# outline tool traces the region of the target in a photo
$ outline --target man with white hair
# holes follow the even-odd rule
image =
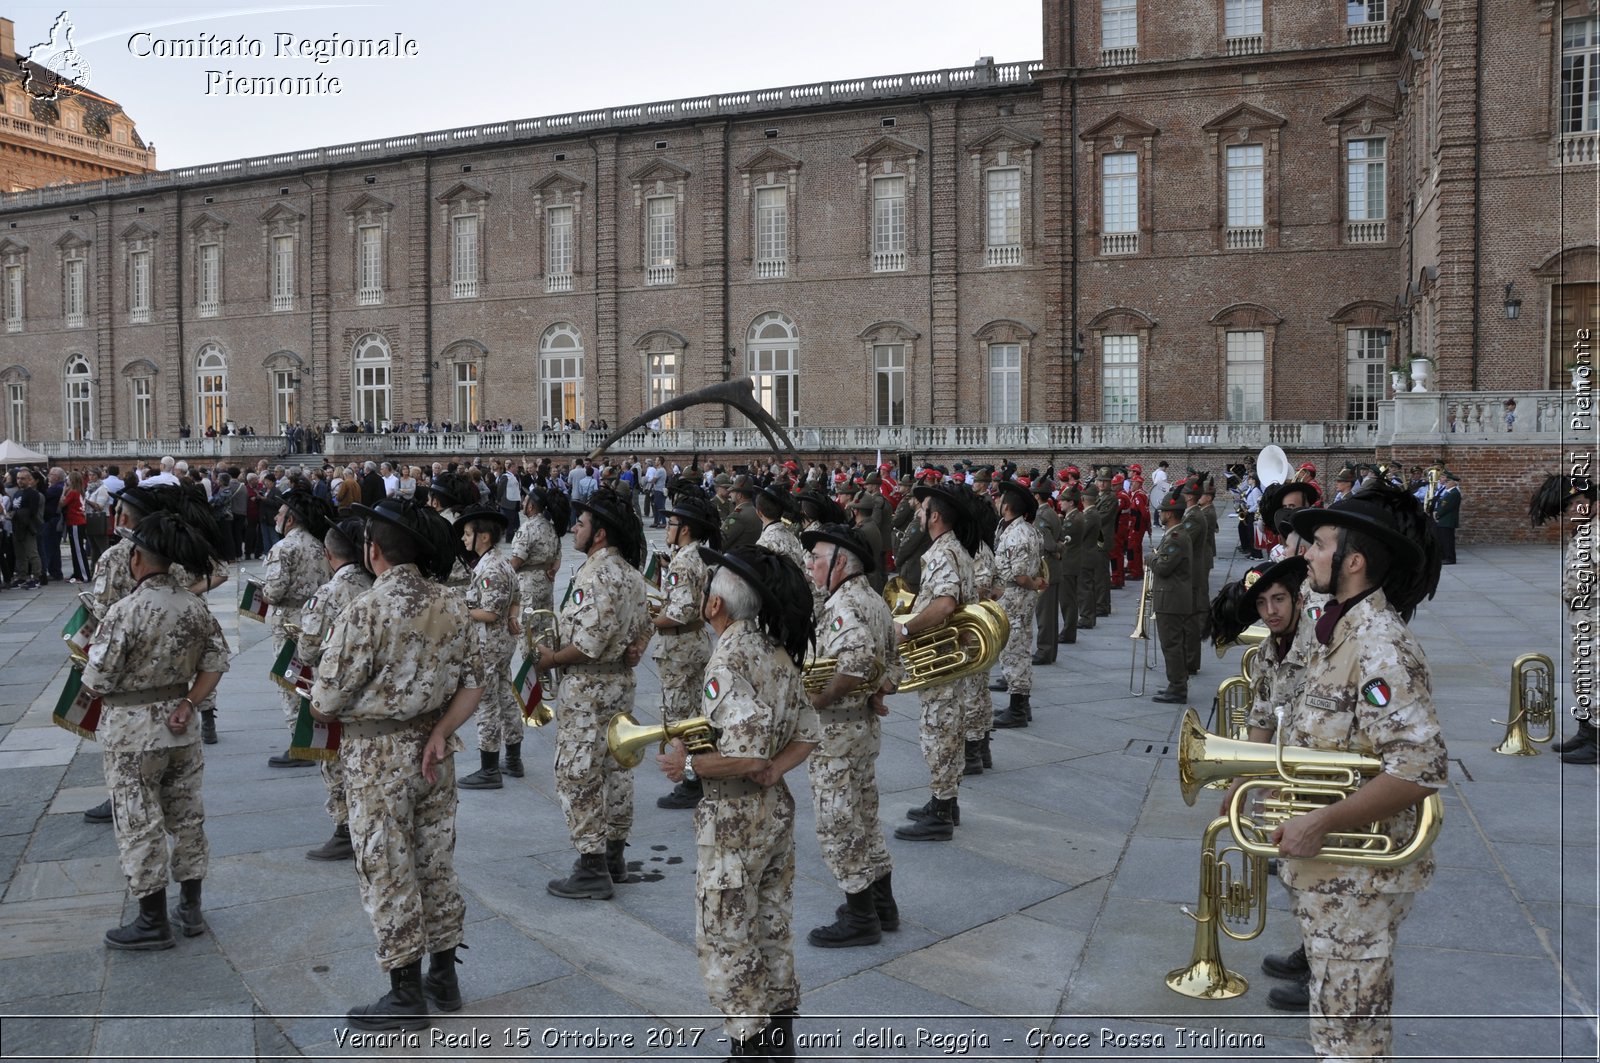
[[[379,475],[377,463],[371,459],[364,462],[363,471],[360,481],[360,503],[369,507],[374,506],[386,496],[384,479]]]
[[[159,484],[178,486],[180,481],[173,471],[179,464],[171,455],[161,458],[161,470],[158,474],[147,477],[141,481],[141,486],[153,486]],[[183,471],[187,471],[186,463],[182,463],[181,467]]]
[[[387,462],[381,463],[380,470],[385,489],[386,497],[393,497],[397,494],[400,484],[400,479],[391,463]]]

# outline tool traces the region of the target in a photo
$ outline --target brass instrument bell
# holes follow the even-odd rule
[[[1555,734],[1555,696],[1553,686],[1554,664],[1546,654],[1530,653],[1518,657],[1513,664],[1506,735],[1493,752],[1514,756],[1537,756],[1539,752],[1533,745],[1551,742]]]
[[[659,742],[659,751],[664,753],[672,740],[681,738],[688,754],[716,752],[714,729],[706,717],[696,717],[675,723],[651,726],[641,725],[628,713],[620,713],[612,719],[607,729],[607,744],[609,752],[623,769],[632,769],[642,761],[646,747]]]

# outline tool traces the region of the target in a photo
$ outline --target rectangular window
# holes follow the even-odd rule
[[[757,235],[757,275],[763,278],[787,276],[788,240],[787,187],[773,187],[756,189]]]
[[[26,384],[18,382],[7,384],[7,438],[21,442],[27,439],[26,398]]]
[[[573,227],[573,207],[569,205],[548,207],[546,218],[546,291],[571,291],[574,260]]]
[[[1264,148],[1259,144],[1227,147],[1227,210],[1229,227],[1260,227],[1264,225]]]
[[[872,184],[872,268],[874,272],[904,271],[906,267],[906,181],[903,175],[875,177]]]
[[[1018,167],[990,169],[986,175],[986,265],[1015,265],[1021,263],[1021,172]]]
[[[1021,421],[1021,348],[1019,344],[991,344],[989,348],[989,422],[996,424],[1011,424]]]
[[[273,237],[272,244],[273,259],[272,268],[272,311],[291,311],[294,305],[295,263],[294,236],[282,235]]]
[[[1226,380],[1228,421],[1265,421],[1264,408],[1264,333],[1260,331],[1240,331],[1226,333]]]
[[[647,359],[647,373],[648,401],[653,407],[675,399],[678,389],[678,353],[674,351],[649,352]],[[676,413],[668,413],[660,418],[663,428],[670,430],[676,427]]]
[[[135,250],[130,255],[129,284],[129,301],[130,323],[134,324],[149,323],[151,308],[151,253],[147,250]]]
[[[1347,145],[1347,241],[1353,243],[1367,243],[1384,242],[1386,238],[1386,141],[1381,138],[1350,140]]]
[[[298,420],[297,411],[297,392],[295,375],[293,369],[273,370],[272,376],[274,411],[274,419],[280,433]]]
[[[1225,37],[1230,38],[1260,36],[1263,32],[1262,0],[1226,0],[1225,9]]]
[[[378,225],[364,225],[358,229],[358,285],[357,300],[359,305],[376,305],[382,303],[383,293],[382,252],[382,227]]]
[[[0,289],[0,298],[4,298],[3,315],[7,332],[18,332],[22,329],[23,317],[24,267],[19,264],[9,264],[4,267],[3,289]],[[13,434],[12,438],[20,438]]]
[[[896,426],[905,424],[905,349],[903,344],[880,344],[873,347],[875,374],[875,398],[876,424],[883,426]]]
[[[670,196],[651,197],[647,201],[647,284],[675,284],[676,250],[676,197]]]
[[[1131,335],[1108,335],[1103,338],[1103,421],[1129,423],[1138,421],[1138,337]]]
[[[217,316],[220,309],[220,257],[221,247],[217,244],[204,244],[199,247],[197,298],[197,313],[203,317]]]
[[[478,220],[477,215],[463,215],[452,218],[452,298],[475,298],[478,293],[479,261]]]
[[[1562,25],[1562,56],[1560,102],[1560,130],[1562,134],[1592,133],[1600,129],[1600,16],[1564,19]]]
[[[1101,0],[1102,51],[1124,50],[1137,48],[1137,0]]]
[[[132,380],[132,427],[135,439],[155,439],[153,407],[153,379],[149,377],[139,377]]]
[[[70,259],[66,264],[64,303],[65,324],[67,328],[76,328],[83,327],[85,319],[86,289],[86,261],[82,259]]]
[[[1129,254],[1138,250],[1138,192],[1137,155],[1133,153],[1116,153],[1103,156],[1102,190],[1103,194],[1102,254]]]
[[[1377,421],[1378,401],[1384,398],[1389,344],[1389,331],[1384,329],[1350,329],[1346,331],[1347,341],[1347,420]]]
[[[1386,9],[1387,0],[1347,0],[1347,24],[1351,26],[1385,22],[1387,18]]]
[[[454,398],[454,422],[462,426],[480,421],[478,379],[478,366],[473,363],[462,362],[456,364]]]

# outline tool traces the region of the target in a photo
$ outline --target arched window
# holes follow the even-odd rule
[[[541,418],[554,424],[573,418],[582,424],[584,417],[584,353],[580,332],[570,323],[560,322],[549,327],[543,335],[540,344]]]
[[[390,405],[392,360],[388,343],[379,334],[367,334],[356,342],[354,349],[353,419],[359,423],[370,422],[374,431],[380,430],[390,418]]]
[[[748,333],[747,356],[748,371],[755,381],[755,397],[778,423],[787,427],[798,425],[798,332],[793,321],[781,313],[771,312],[758,317],[752,324]]]
[[[65,366],[65,417],[66,437],[70,440],[84,440],[94,438],[93,413],[93,393],[94,383],[90,366],[85,357],[80,354],[73,354]]]
[[[227,372],[225,359],[217,344],[208,344],[200,350],[196,363],[196,425],[202,433],[208,429],[214,429],[220,435],[224,430],[227,418]]]

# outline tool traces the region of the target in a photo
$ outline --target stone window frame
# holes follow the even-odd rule
[[[1019,188],[1020,221],[1019,232],[1021,261],[1012,266],[1027,266],[1034,247],[1038,225],[1035,208],[1036,178],[1035,165],[1042,141],[1009,125],[1001,125],[965,146],[976,202],[971,232],[976,250],[977,265],[983,266],[988,260],[988,198],[987,175],[991,170],[1016,168],[1020,171]]]
[[[0,326],[8,332],[21,332],[25,330],[28,316],[28,245],[7,238],[0,241],[0,283],[6,283],[6,270],[10,267],[20,267],[22,280],[17,318],[14,322],[5,319],[6,302],[9,298],[9,290],[0,291]]]
[[[666,354],[676,354],[673,397],[685,394],[685,373],[689,343],[686,337],[674,330],[663,328],[656,328],[647,331],[639,336],[632,345],[638,354],[642,405],[647,408],[657,404],[651,390],[652,374],[650,364],[652,356]],[[678,427],[678,413],[671,413],[662,418],[663,426],[667,429]]]
[[[1208,149],[1214,186],[1214,237],[1216,250],[1230,250],[1226,245],[1228,228],[1226,147],[1257,145],[1263,147],[1263,245],[1259,248],[1241,248],[1240,251],[1272,249],[1278,247],[1281,228],[1281,198],[1278,192],[1282,131],[1287,122],[1286,118],[1242,102],[1205,123],[1202,128],[1208,135]]]
[[[646,213],[646,199],[671,195],[675,200],[674,218],[678,249],[677,266],[680,270],[686,266],[684,253],[687,230],[686,192],[691,170],[665,159],[653,159],[628,174],[635,212],[635,234],[633,254],[633,267],[642,283],[648,264],[648,238]]]
[[[78,439],[91,440],[97,438],[99,423],[99,377],[94,360],[82,350],[71,350],[61,362],[62,367],[61,386],[63,439],[75,439],[70,432],[72,399],[68,390],[74,380],[82,379],[88,386],[85,402],[87,411],[87,431]],[[83,374],[72,374],[67,371],[76,362],[82,362],[88,371]]]
[[[1219,54],[1230,55],[1235,54],[1228,50],[1228,40],[1244,40],[1253,35],[1229,36],[1227,22],[1227,6],[1230,0],[1213,0],[1216,20],[1218,50]],[[1262,52],[1270,50],[1273,35],[1272,5],[1270,0],[1256,0],[1260,4]],[[1256,55],[1260,52],[1241,52],[1240,55]]]
[[[1401,143],[1396,112],[1392,106],[1372,95],[1363,95],[1322,119],[1329,129],[1330,147],[1336,156],[1337,232],[1335,243],[1347,246],[1392,246],[1397,226],[1395,222],[1395,204],[1401,198],[1397,193],[1397,180],[1402,168],[1397,157]],[[1385,159],[1385,210],[1386,238],[1382,241],[1351,243],[1348,237],[1352,220],[1348,216],[1349,171],[1348,145],[1351,140],[1381,139],[1386,140]]]
[[[579,178],[564,169],[554,169],[531,186],[533,198],[533,216],[538,229],[538,237],[534,244],[534,275],[548,283],[549,274],[548,269],[548,209],[555,207],[570,207],[572,212],[572,238],[571,273],[575,289],[577,280],[584,272],[582,229],[583,221],[583,201],[586,184]]]
[[[445,276],[450,299],[480,299],[490,294],[489,270],[490,254],[487,208],[491,193],[475,183],[463,181],[457,183],[435,198],[440,210],[440,221],[443,232],[442,243],[446,256]],[[457,217],[476,217],[476,245],[474,287],[472,295],[455,296],[454,291],[457,281],[454,272],[455,259],[454,222]]]
[[[369,193],[363,193],[344,207],[351,250],[351,266],[350,283],[354,305],[382,305],[389,286],[388,269],[391,218],[394,204]],[[369,303],[361,303],[361,256],[360,235],[362,228],[375,225],[379,227],[378,282],[376,301]]]
[[[458,384],[456,367],[463,364],[473,365],[476,369],[477,406],[480,420],[485,419],[485,400],[488,384],[489,348],[477,338],[467,337],[453,341],[442,349],[439,356],[440,363],[448,367],[447,384],[449,391],[448,400],[445,405],[452,413],[451,419],[454,423],[456,392]]]
[[[1353,330],[1380,329],[1389,332],[1389,369],[1397,355],[1400,333],[1399,313],[1395,304],[1378,299],[1355,300],[1341,308],[1327,319],[1334,326],[1340,370],[1336,381],[1335,409],[1349,411],[1348,367],[1349,359],[1349,333]]]
[[[228,259],[225,240],[229,223],[211,212],[201,212],[188,226],[188,238],[191,264],[193,300],[197,316],[220,316],[221,310],[227,303],[227,294]],[[203,291],[202,276],[201,248],[210,245],[217,245],[217,315],[199,315]]]
[[[857,167],[857,180],[862,222],[859,252],[870,268],[873,251],[874,221],[874,184],[876,177],[899,176],[905,179],[906,218],[905,223],[905,250],[908,270],[911,259],[920,252],[920,238],[919,211],[915,208],[920,172],[919,160],[924,150],[893,136],[884,136],[852,155]]]
[[[799,212],[801,160],[774,147],[764,147],[735,168],[740,177],[741,192],[745,202],[745,221],[748,228],[745,263],[747,269],[754,269],[759,258],[759,223],[757,190],[781,188],[785,191],[786,229],[783,273],[773,279],[793,277],[801,258],[799,250],[800,216]]]
[[[123,282],[122,311],[128,315],[129,324],[149,323],[157,313],[156,256],[156,245],[158,234],[155,230],[141,223],[136,222],[123,229],[119,236]],[[148,304],[144,309],[145,316],[142,321],[135,320],[134,315],[140,311],[134,302],[134,256],[137,252],[149,254],[149,279]]]
[[[1593,0],[1539,0],[1537,31],[1545,42],[1547,59],[1536,75],[1536,98],[1546,102],[1540,110],[1534,134],[1547,139],[1547,161],[1555,166],[1583,163],[1593,166],[1594,154],[1580,153],[1569,157],[1571,144],[1600,138],[1600,131],[1564,134],[1561,129],[1561,70],[1564,50],[1563,39],[1563,23],[1569,19],[1600,16],[1600,5]]]
[[[0,399],[5,405],[3,418],[0,423],[4,425],[6,436],[20,443],[27,438],[28,413],[31,408],[30,386],[31,374],[26,368],[20,365],[13,365],[0,372]],[[22,422],[14,426],[11,421],[12,411],[11,407],[10,388],[16,385],[22,386]]]
[[[227,348],[220,338],[211,337],[201,341],[195,349],[190,369],[194,386],[194,417],[191,423],[197,432],[202,434],[208,426],[205,421],[205,394],[200,383],[205,375],[219,376],[221,381],[220,396],[221,417],[217,429],[220,435],[229,420],[229,396],[230,358]],[[214,367],[202,367],[202,360],[214,355],[221,364]]]
[[[1090,207],[1084,232],[1092,239],[1090,257],[1131,258],[1150,255],[1152,251],[1154,205],[1153,182],[1153,143],[1160,129],[1121,111],[1117,111],[1079,135],[1087,152],[1090,172],[1094,175],[1090,190]],[[1131,152],[1137,157],[1137,249],[1133,252],[1103,256],[1100,248],[1104,210],[1103,159],[1105,155]]]
[[[280,348],[262,360],[259,367],[266,372],[266,394],[268,398],[268,408],[275,419],[277,412],[277,390],[275,376],[281,372],[289,372],[299,382],[295,391],[295,410],[297,422],[306,423],[301,406],[301,401],[310,373],[304,359],[296,352]],[[274,431],[282,427],[274,420],[272,427]]]
[[[982,369],[982,401],[983,423],[989,423],[989,413],[991,409],[990,380],[990,346],[1002,344],[1017,344],[1020,348],[1019,373],[1019,411],[1018,423],[1028,423],[1032,391],[1030,376],[1032,361],[1032,346],[1038,332],[1019,320],[1002,318],[989,321],[971,334],[978,342],[978,352]]]
[[[273,307],[276,264],[274,241],[277,237],[287,236],[292,238],[293,262],[289,298],[291,312],[297,307],[302,284],[301,252],[304,245],[300,234],[305,215],[282,203],[276,203],[260,215],[264,255],[267,266],[267,312],[275,312]]]
[[[1095,315],[1084,325],[1090,339],[1086,349],[1095,357],[1095,377],[1096,385],[1091,412],[1103,420],[1104,368],[1104,338],[1109,335],[1135,335],[1138,346],[1138,417],[1144,417],[1148,409],[1150,362],[1152,334],[1158,322],[1145,312],[1134,307],[1118,305],[1108,308]]]
[[[1276,334],[1283,320],[1276,312],[1259,303],[1243,301],[1226,306],[1207,320],[1214,328],[1214,352],[1213,377],[1216,381],[1216,412],[1212,419],[1227,420],[1227,333],[1258,331],[1263,332],[1263,420],[1273,420],[1274,358]],[[1204,379],[1204,367],[1196,366],[1197,379]]]
[[[73,329],[87,327],[94,312],[91,306],[91,296],[93,281],[91,274],[91,254],[94,243],[76,229],[72,227],[54,242],[60,258],[61,304],[61,316],[64,327]],[[83,282],[81,320],[77,325],[68,324],[69,307],[70,263],[82,262]]]
[[[917,343],[922,337],[921,333],[903,320],[887,319],[873,323],[857,334],[863,345],[863,392],[865,403],[865,417],[860,423],[867,425],[877,425],[875,346],[899,344],[904,347],[903,381],[905,417],[899,428],[917,422],[912,412],[914,408],[914,397],[922,393],[921,380],[917,378],[915,370],[923,368],[917,356]]]

